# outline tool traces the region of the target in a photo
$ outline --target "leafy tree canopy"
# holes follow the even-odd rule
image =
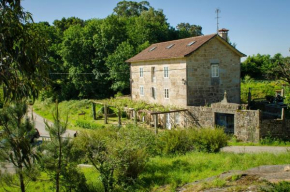
[[[33,98],[37,97],[39,88],[43,86],[47,77],[46,68],[45,49],[47,44],[46,40],[42,37],[35,27],[31,24],[33,21],[30,13],[24,11],[20,4],[21,0],[0,0],[0,48],[1,52],[0,55],[0,83],[4,89],[4,96],[6,100],[20,100],[23,98],[31,96]]]
[[[148,11],[151,7],[149,3],[150,2],[144,1],[139,2],[129,1],[122,0],[124,1],[119,2],[115,8],[114,9],[114,13],[116,13],[116,15],[126,17],[136,16],[140,16],[143,11]]]
[[[188,23],[179,23],[176,28],[178,29],[180,33],[179,34],[179,38],[183,38],[197,36],[203,35],[202,32],[202,27],[198,25],[192,25]]]

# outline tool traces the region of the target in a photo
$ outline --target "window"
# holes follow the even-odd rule
[[[170,45],[165,48],[168,49],[172,48],[175,44],[170,44]]]
[[[169,77],[168,71],[168,67],[164,67],[164,77]]]
[[[144,96],[144,87],[142,86],[140,86],[140,96]]]
[[[155,67],[151,67],[151,78],[152,82],[156,82],[155,71]]]
[[[197,41],[193,41],[188,44],[186,45],[189,46],[193,45],[193,44]]]
[[[219,64],[212,64],[211,67],[211,71],[212,77],[219,77]]]
[[[158,47],[153,47],[148,51],[150,52],[156,49]]]
[[[140,67],[139,69],[140,73],[140,77],[143,77],[143,67]]]
[[[153,86],[151,89],[152,98],[155,99],[156,99],[156,90]]]
[[[165,98],[169,98],[169,89],[164,89],[165,91]]]

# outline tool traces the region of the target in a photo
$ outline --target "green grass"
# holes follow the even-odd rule
[[[69,101],[64,101],[59,103],[59,110],[61,114],[62,119],[65,119],[67,115],[69,120],[68,123],[68,128],[74,130],[80,130],[84,129],[83,127],[79,126],[81,124],[77,122],[84,122],[93,125],[92,127],[96,127],[111,126],[111,124],[117,125],[118,119],[118,117],[109,117],[108,119],[108,123],[110,124],[104,124],[104,120],[103,118],[101,119],[93,120],[92,108],[92,104],[91,101],[87,100],[73,100]],[[33,106],[34,111],[41,116],[48,120],[53,121],[53,115],[52,115],[55,108],[55,103],[51,102],[48,101],[50,100],[47,100],[42,102],[37,100]],[[96,105],[96,111],[99,111],[102,106],[100,105]],[[122,118],[122,122],[123,122],[127,120],[126,118]],[[85,115],[78,115],[83,112],[85,112]]]
[[[226,171],[233,170],[244,170],[262,165],[286,164],[290,162],[290,153],[278,154],[271,154],[267,153],[257,154],[242,154],[220,153],[213,154],[193,152],[185,155],[179,156],[157,157],[153,158],[149,161],[145,171],[140,177],[140,183],[143,183],[143,189],[147,188],[156,189],[162,186],[166,185],[170,185],[170,190],[174,190],[178,186],[191,182],[198,180],[204,179],[209,177],[218,175]]]
[[[232,170],[245,170],[254,167],[265,165],[286,164],[290,164],[290,153],[274,154],[265,153],[257,154],[244,154],[222,153],[206,153],[192,152],[184,155],[162,156],[151,158],[148,162],[144,172],[140,176],[134,187],[134,191],[160,191],[165,188],[165,191],[174,191],[177,187],[188,183],[218,175],[224,172]],[[81,168],[85,175],[88,184],[93,185],[98,191],[102,191],[102,186],[100,181],[98,172],[93,168]],[[53,183],[46,181],[39,181],[35,182],[29,182],[28,191],[50,191],[49,187],[51,187]],[[218,180],[211,184],[213,186],[223,186],[225,182]],[[0,192],[4,192],[4,188],[0,186]],[[42,178],[45,179],[45,174],[42,172]]]

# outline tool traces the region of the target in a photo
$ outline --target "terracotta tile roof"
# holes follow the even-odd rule
[[[128,63],[140,61],[157,60],[161,59],[180,58],[184,57],[194,52],[195,51],[207,42],[218,35],[216,34],[210,34],[212,35],[199,36],[188,38],[170,41],[153,44],[138,54],[131,58],[126,61]],[[244,55],[234,48],[232,47],[233,49],[242,55]],[[193,42],[194,42],[192,45],[188,45]],[[228,44],[227,42],[223,40],[224,42]]]

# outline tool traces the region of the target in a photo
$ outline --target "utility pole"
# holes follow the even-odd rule
[[[218,34],[219,26],[219,17],[220,19],[219,14],[221,11],[218,7],[215,12],[217,15],[216,20],[217,18],[217,32]]]

